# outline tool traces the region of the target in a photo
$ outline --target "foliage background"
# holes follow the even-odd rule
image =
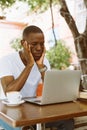
[[[50,63],[51,67],[52,68],[59,69],[63,69],[67,68],[70,64],[71,54],[72,54],[70,50],[68,49],[70,48],[68,48],[63,44],[64,42],[60,40],[58,42],[57,40],[57,45],[53,47],[49,50],[47,51],[46,55]]]
[[[58,4],[59,2],[59,0],[52,0],[54,1],[50,0],[0,0],[0,6],[3,10],[7,7],[8,7],[12,6],[15,2],[19,1],[28,3],[29,7],[29,10],[36,12],[42,12],[46,10],[48,10],[46,9],[50,6],[50,2],[52,2],[54,4]]]
[[[18,50],[22,49],[21,42],[20,43],[21,39],[22,38],[17,38],[13,40],[10,42],[12,48],[16,50],[16,51],[20,51]]]

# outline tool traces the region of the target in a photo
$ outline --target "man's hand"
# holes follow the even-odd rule
[[[33,65],[34,63],[34,59],[32,53],[31,54],[30,44],[27,43],[27,41],[24,41],[24,52],[25,56],[24,54],[27,64]]]
[[[46,51],[46,48],[44,46],[44,50],[42,54],[42,55],[38,61],[36,61],[36,63],[38,66],[38,68],[42,68],[44,66],[43,62]]]
[[[38,67],[39,70],[43,68],[44,68],[44,62],[43,64],[44,58],[46,51],[45,47],[44,46],[44,50],[42,54],[42,55],[38,61],[36,61],[36,63]],[[44,72],[40,72],[41,74],[42,81],[44,81],[44,77],[45,71]]]

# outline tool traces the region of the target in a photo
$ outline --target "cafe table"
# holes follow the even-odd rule
[[[22,104],[19,106],[14,107],[8,106],[4,104],[0,101],[0,118],[10,125],[14,127],[19,127],[24,126],[37,124],[37,128],[40,130],[41,129],[39,124],[44,124],[44,123],[56,121],[61,120],[68,119],[76,117],[87,116],[87,102],[85,101],[79,101],[63,103],[48,105],[41,106],[33,104],[26,102]]]

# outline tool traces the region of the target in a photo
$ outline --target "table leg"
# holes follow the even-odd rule
[[[45,130],[45,123],[41,124],[37,124],[36,127],[37,127],[36,130]]]
[[[45,123],[43,123],[42,126],[42,130],[45,130]]]
[[[36,124],[36,130],[41,130],[42,129],[41,124]]]

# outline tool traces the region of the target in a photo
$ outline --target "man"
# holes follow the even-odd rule
[[[37,87],[39,83],[41,80],[44,81],[44,75],[46,70],[51,68],[48,61],[45,56],[45,48],[44,41],[45,43],[44,36],[44,35],[42,31],[39,27],[35,26],[32,25],[25,28],[23,32],[23,39],[21,40],[21,44],[23,48],[21,51],[17,52],[14,53],[7,56],[6,56],[0,60],[0,74],[1,82],[3,89],[5,93],[11,91],[20,91],[23,97],[35,96],[36,94]],[[60,126],[60,122],[58,122],[59,126],[59,130],[72,130],[73,128],[73,121],[71,120],[69,120],[69,122],[71,126],[68,129],[67,124],[65,127],[64,125],[64,121],[62,127]],[[14,128],[9,128],[9,130],[14,130]],[[1,125],[4,123],[6,122],[2,122]],[[20,129],[22,128],[18,128],[18,130]],[[7,128],[6,130],[8,130]],[[68,123],[68,120],[67,121]],[[4,125],[5,127],[5,124]]]

